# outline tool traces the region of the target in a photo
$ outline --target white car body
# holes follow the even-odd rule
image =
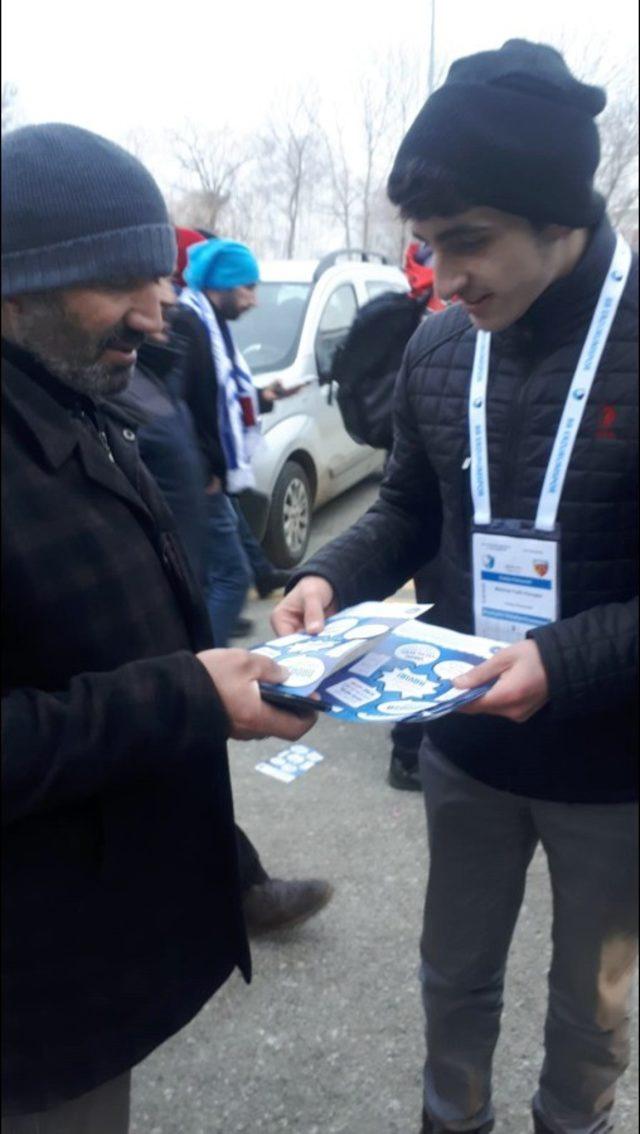
[[[354,442],[344,428],[333,383],[320,381],[316,356],[321,348],[330,353],[334,342],[342,341],[357,309],[381,292],[390,290],[407,291],[407,280],[399,269],[382,263],[344,260],[326,268],[313,283],[318,261],[267,261],[260,264],[262,293],[279,299],[275,306],[271,300],[260,328],[260,306],[239,320],[233,329],[258,388],[279,380],[286,388],[301,387],[295,394],[275,402],[272,412],[261,415],[262,441],[253,461],[258,489],[271,498],[287,461],[294,461],[305,470],[310,485],[313,509],[319,507],[382,466],[385,453]],[[284,366],[268,367],[269,355],[278,353],[267,344],[270,334],[277,340],[279,311],[283,314],[289,292],[293,296],[298,330]],[[291,546],[292,561],[296,560],[295,547]],[[262,365],[253,366],[259,358]]]

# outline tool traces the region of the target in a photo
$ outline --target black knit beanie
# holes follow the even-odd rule
[[[161,192],[151,175],[138,160],[115,143],[84,129],[66,124],[46,124],[23,127],[8,134],[2,139],[2,296],[117,280],[148,279],[172,274],[176,253],[175,237]]]
[[[551,47],[514,38],[497,50],[482,52],[453,62],[443,86],[428,99],[401,143],[388,183],[389,198],[415,220],[430,216],[428,191],[421,195],[421,187],[442,177],[455,185],[461,198],[473,206],[488,206],[541,223],[556,223],[578,228],[595,225],[604,213],[604,201],[592,186],[600,155],[598,131],[594,119],[607,103],[603,89],[580,82],[572,75],[560,53]]]

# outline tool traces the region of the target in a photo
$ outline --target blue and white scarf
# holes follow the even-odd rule
[[[216,317],[208,300],[202,292],[186,288],[180,293],[180,302],[194,310],[208,330],[211,351],[217,379],[218,426],[227,469],[226,486],[228,492],[234,494],[255,486],[255,478],[251,464],[252,457],[261,444],[258,395],[254,386],[247,363],[233,343],[232,353],[228,350]],[[251,426],[245,425],[240,398],[249,398],[253,407],[256,425]]]

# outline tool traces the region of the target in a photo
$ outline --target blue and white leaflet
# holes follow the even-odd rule
[[[452,683],[454,678],[493,656],[505,643],[460,633],[414,620],[431,607],[423,604],[366,602],[344,610],[328,619],[322,632],[317,635],[298,633],[270,641],[253,650],[275,660],[289,671],[288,679],[280,685],[262,685],[264,699],[319,708],[346,721],[362,721],[387,724],[405,720],[429,720],[446,714],[487,692],[489,684],[472,690],[457,689]]]

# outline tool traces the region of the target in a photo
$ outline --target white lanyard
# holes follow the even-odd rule
[[[631,263],[631,252],[624,238],[619,235],[613,257],[600,294],[565,403],[546,473],[538,507],[535,524],[537,530],[550,531],[554,529],[561,495],[575,441],[594,378],[627,280]],[[480,526],[492,523],[486,421],[486,399],[489,369],[490,332],[478,331],[469,394],[469,424],[471,471],[471,488],[474,506],[474,522]]]

